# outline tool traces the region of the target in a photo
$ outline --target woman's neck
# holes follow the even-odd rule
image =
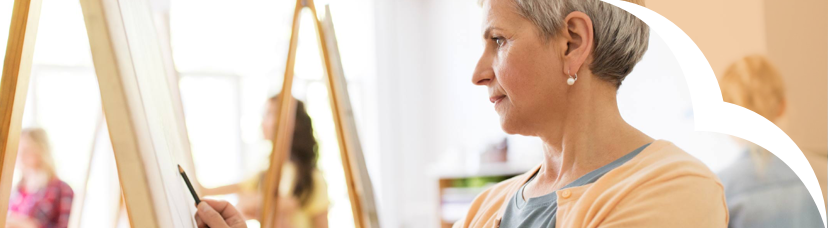
[[[544,189],[546,194],[563,187],[567,184],[588,173],[614,161],[647,143],[652,143],[653,139],[628,124],[621,116],[617,105],[615,88],[587,88],[605,86],[610,83],[585,83],[581,90],[573,89],[568,112],[559,128],[549,128],[550,131],[539,134],[545,144],[544,159],[542,166],[536,177],[536,189]]]
[[[39,190],[47,185],[51,178],[46,171],[38,170],[24,170],[21,181],[23,186],[26,191],[33,192]]]

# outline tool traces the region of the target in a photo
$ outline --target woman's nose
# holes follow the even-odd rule
[[[472,83],[479,86],[485,86],[489,84],[493,80],[495,76],[491,66],[491,60],[485,57],[485,52],[479,61],[474,71],[472,79]]]

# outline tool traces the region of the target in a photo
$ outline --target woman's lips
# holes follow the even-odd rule
[[[490,101],[496,105],[499,101],[504,100],[502,99],[506,97],[505,95],[500,95],[502,96],[498,96],[490,97]]]

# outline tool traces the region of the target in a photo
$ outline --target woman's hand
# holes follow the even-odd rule
[[[199,228],[247,228],[245,220],[239,211],[229,203],[225,201],[221,201],[205,199],[199,204],[195,219]]]

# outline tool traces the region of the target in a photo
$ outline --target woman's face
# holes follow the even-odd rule
[[[40,162],[39,153],[41,149],[33,140],[26,136],[21,136],[19,141],[18,150],[18,158],[16,162],[21,168],[28,169],[38,169],[40,166]]]
[[[276,118],[275,116],[279,109],[275,103],[273,102],[268,101],[267,110],[262,122],[262,130],[264,137],[268,140],[272,140],[273,138],[273,132],[275,129],[276,122]]]
[[[474,84],[488,87],[490,101],[494,103],[495,109],[499,115],[502,127],[508,134],[537,135],[537,130],[551,126],[557,126],[564,117],[560,117],[566,108],[567,75],[562,60],[567,42],[559,38],[544,39],[532,22],[519,15],[510,0],[487,0],[484,6],[484,31],[485,49],[478,63],[472,79]]]

